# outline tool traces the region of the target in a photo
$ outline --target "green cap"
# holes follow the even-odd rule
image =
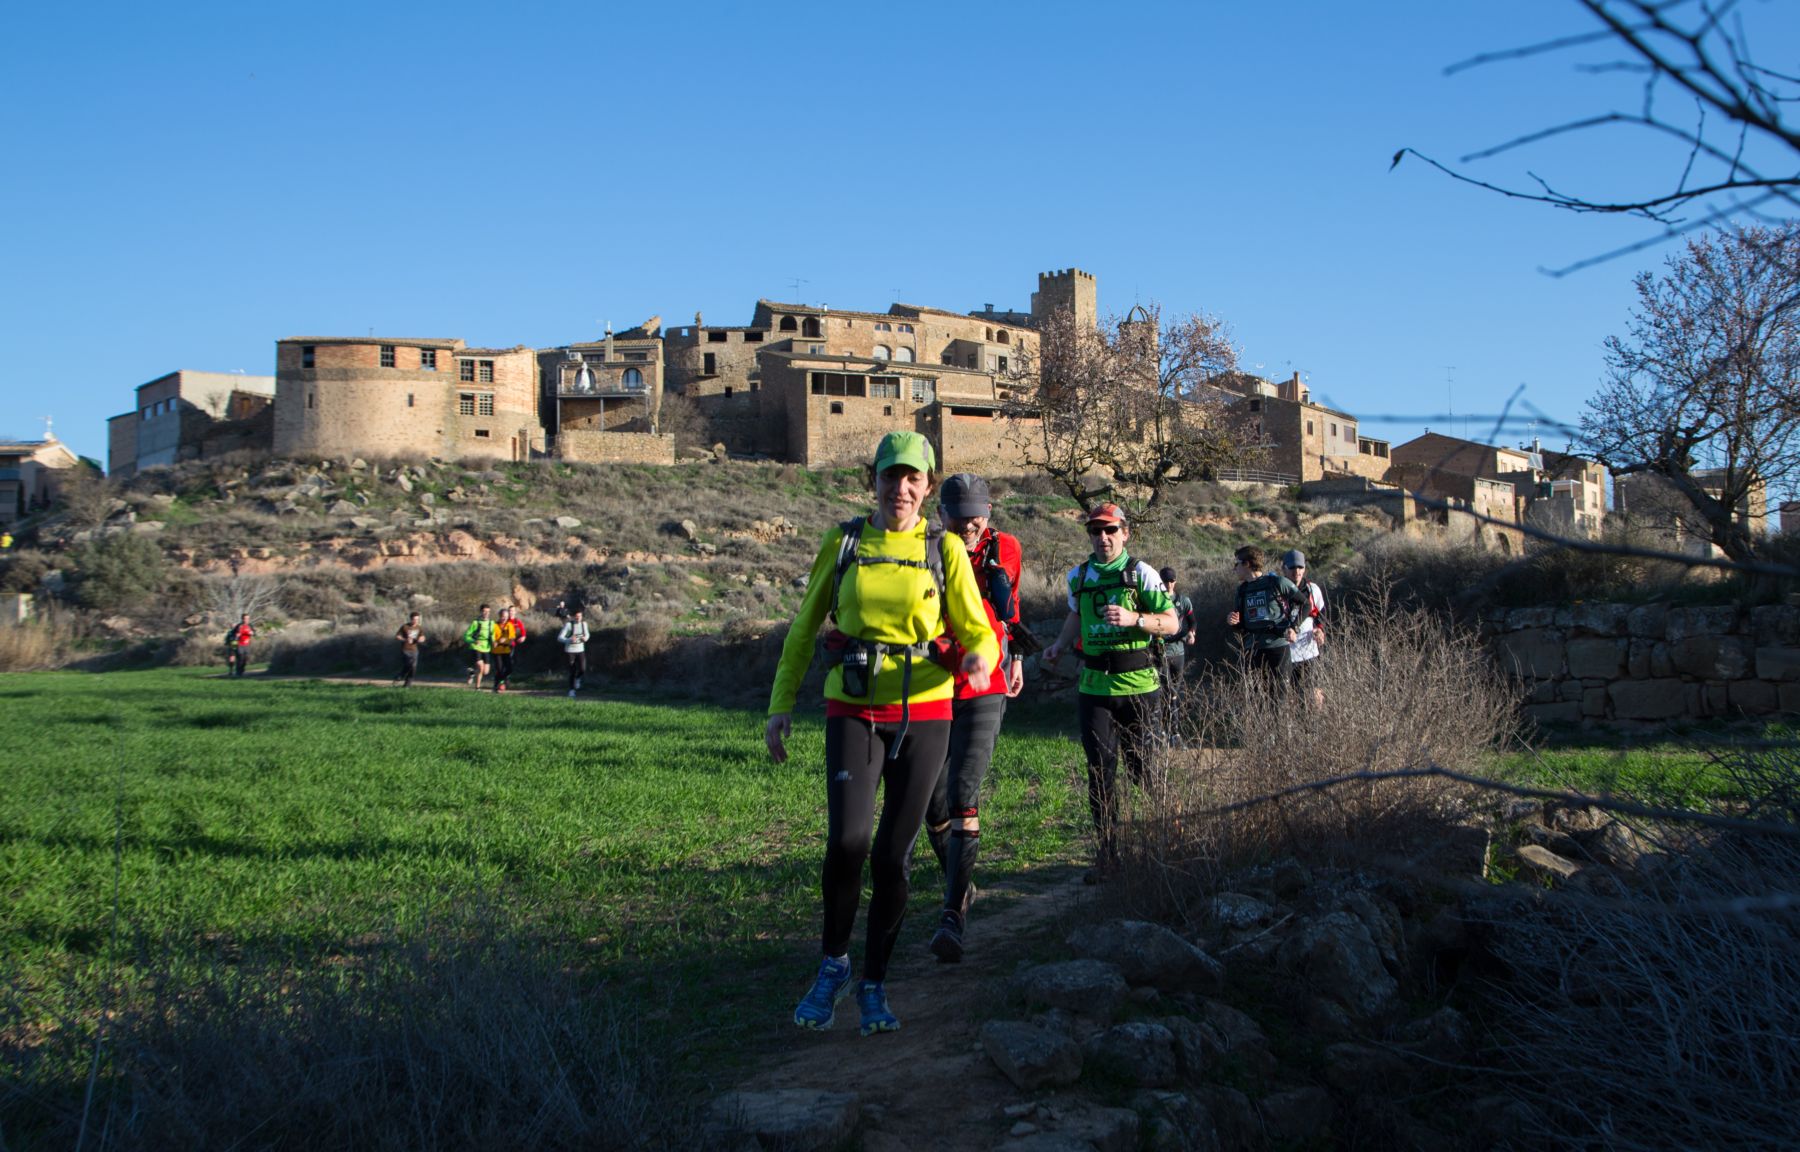
[[[935,468],[935,455],[930,443],[922,434],[915,432],[891,432],[882,439],[878,447],[875,462],[876,471],[881,472],[895,465],[905,465],[921,472],[932,472]]]

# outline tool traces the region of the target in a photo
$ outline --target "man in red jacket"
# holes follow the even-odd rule
[[[250,622],[250,615],[246,613],[241,616],[240,622],[229,630],[226,637],[229,676],[242,677],[246,672],[255,631]]]
[[[1017,538],[991,528],[991,492],[985,479],[964,472],[949,477],[942,484],[939,509],[946,531],[961,537],[967,549],[989,619],[1001,646],[1001,659],[986,682],[976,683],[957,673],[948,751],[925,816],[928,837],[945,875],[945,905],[929,948],[943,962],[960,962],[968,912],[975,891],[972,876],[980,839],[979,796],[1008,700],[1023,688],[1023,654],[1010,641],[1019,626],[1018,590],[1023,556]],[[952,643],[950,667],[957,667],[962,654]]]

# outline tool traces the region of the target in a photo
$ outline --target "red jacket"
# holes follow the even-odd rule
[[[1022,550],[1016,536],[990,528],[983,535],[971,557],[976,562],[976,575],[989,621],[1001,643],[1001,658],[985,686],[971,683],[959,670],[964,650],[951,638],[951,656],[955,662],[955,699],[960,700],[1007,692],[1006,674],[1009,657],[1008,626],[1019,623],[1019,587],[1022,570]],[[1010,583],[1012,593],[1008,616],[1003,620],[996,611],[987,563],[976,559],[986,555],[991,546],[993,559]]]
[[[229,635],[229,642],[236,646],[249,646],[255,634],[253,627],[247,624],[240,623],[234,626]]]

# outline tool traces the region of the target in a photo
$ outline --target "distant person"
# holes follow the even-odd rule
[[[1089,805],[1096,836],[1096,862],[1083,879],[1097,884],[1111,878],[1119,866],[1117,768],[1123,760],[1130,779],[1149,785],[1149,756],[1160,710],[1160,679],[1150,649],[1152,638],[1173,636],[1178,626],[1177,613],[1156,569],[1129,556],[1126,547],[1130,535],[1125,513],[1115,504],[1105,502],[1088,514],[1087,529],[1094,552],[1066,575],[1068,613],[1057,639],[1041,653],[1044,665],[1054,664],[1072,646],[1080,652],[1083,668],[1078,683],[1078,718],[1087,765]]]
[[[964,649],[947,636],[947,663],[956,673],[948,749],[926,813],[926,832],[945,877],[944,907],[928,947],[942,963],[962,960],[968,912],[974,896],[973,870],[980,842],[979,798],[1008,700],[1018,695],[1024,685],[1023,654],[1010,643],[1011,631],[1019,626],[1018,590],[1021,578],[1022,552],[1017,537],[991,528],[991,493],[984,478],[964,472],[947,478],[941,488],[939,510],[946,532],[960,537],[968,554],[989,624],[1000,643],[1001,662],[985,680],[973,681],[959,671]]]
[[[1226,624],[1241,632],[1252,670],[1264,676],[1275,686],[1285,687],[1292,681],[1288,647],[1297,637],[1297,628],[1306,611],[1306,597],[1293,582],[1281,575],[1264,571],[1265,555],[1259,547],[1247,545],[1237,549],[1235,572],[1240,581],[1233,610],[1226,616]]]
[[[523,644],[527,638],[525,626],[512,607],[508,605],[502,607],[500,619],[494,625],[492,648],[494,659],[495,693],[504,693],[507,689],[507,683],[514,670],[514,656],[517,646]]]
[[[560,621],[567,621],[571,615],[571,611],[567,605],[566,599],[559,598],[554,614]]]
[[[893,432],[881,439],[870,476],[875,496],[874,512],[828,529],[814,558],[805,594],[785,640],[770,697],[764,738],[773,761],[785,762],[795,700],[813,656],[819,628],[831,619],[825,650],[832,665],[824,681],[827,842],[821,875],[822,955],[813,984],[792,1014],[795,1024],[816,1030],[831,1027],[839,998],[851,988],[852,967],[848,952],[863,885],[864,862],[868,862],[873,891],[867,917],[863,976],[856,989],[863,1036],[897,1030],[901,1023],[889,1007],[884,981],[908,904],[910,855],[948,751],[955,677],[932,659],[932,643],[949,627],[966,651],[958,667],[972,682],[986,682],[998,662],[998,650],[966,551],[927,521],[923,510],[935,482],[935,454],[930,442],[917,432]]]
[[[251,623],[249,613],[241,614],[240,622],[227,631],[225,640],[228,662],[228,674],[233,677],[243,677],[246,673],[252,646],[256,633]]]
[[[13,537],[10,531],[0,532],[0,551],[10,550],[13,545]]]
[[[410,614],[408,621],[397,630],[395,637],[401,647],[401,665],[394,682],[398,686],[411,687],[416,674],[420,651],[427,638],[421,624],[421,614],[415,611]]]
[[[1307,610],[1296,629],[1296,638],[1289,646],[1289,660],[1294,684],[1303,689],[1306,700],[1315,708],[1323,704],[1323,689],[1316,683],[1317,663],[1326,639],[1324,620],[1325,598],[1320,586],[1306,577],[1306,557],[1301,550],[1291,550],[1282,555],[1281,566],[1283,575],[1306,595]]]
[[[578,605],[570,614],[558,633],[557,639],[562,646],[567,659],[569,687],[568,696],[573,700],[581,688],[586,668],[585,646],[590,638],[590,630],[584,618],[584,609]],[[567,611],[559,603],[559,613]]]
[[[489,604],[481,604],[478,616],[465,631],[463,640],[470,650],[472,661],[467,683],[478,691],[490,669],[495,628]]]
[[[1160,569],[1160,577],[1177,613],[1178,627],[1176,633],[1165,641],[1163,653],[1168,675],[1168,686],[1172,693],[1178,690],[1184,678],[1186,662],[1186,646],[1195,642],[1196,624],[1192,599],[1178,591],[1177,571],[1171,566]]]

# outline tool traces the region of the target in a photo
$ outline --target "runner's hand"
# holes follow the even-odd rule
[[[769,716],[765,726],[765,741],[773,761],[777,763],[785,763],[787,756],[784,740],[792,734],[791,713],[779,713]]]
[[[1015,698],[1021,693],[1024,683],[1023,660],[1010,660],[1006,677],[1006,694],[1009,699]]]
[[[1054,641],[1040,652],[1040,667],[1054,667],[1062,655],[1061,643]]]
[[[1236,627],[1240,622],[1241,617],[1239,611],[1233,610],[1226,616],[1226,622],[1229,626]]]
[[[961,663],[961,671],[970,682],[984,684],[990,681],[993,669],[992,665],[981,653],[972,651],[965,654]]]

